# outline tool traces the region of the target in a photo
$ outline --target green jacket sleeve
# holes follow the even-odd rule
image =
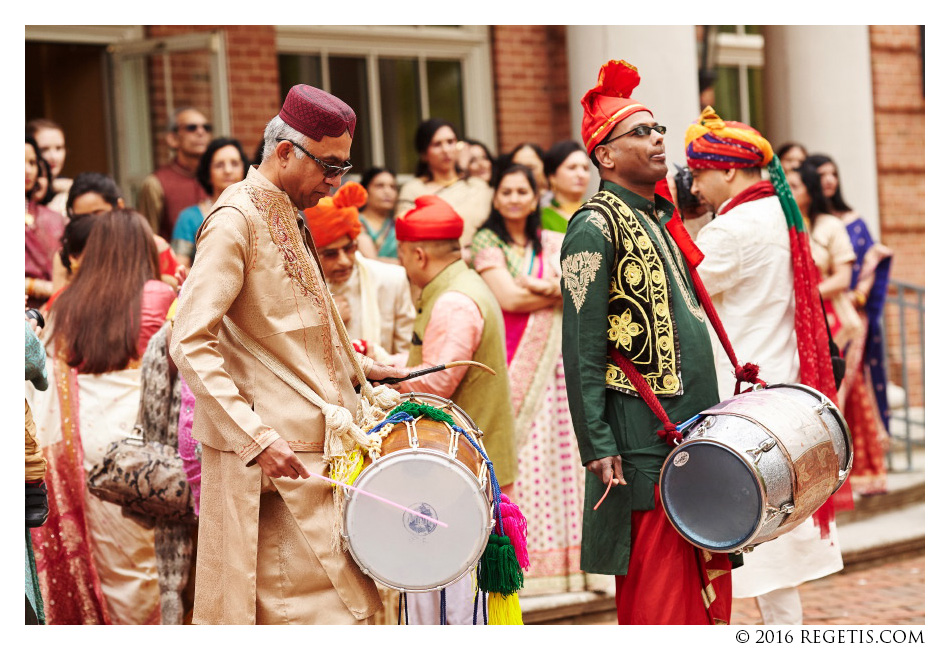
[[[619,451],[615,437],[605,418],[606,390],[605,378],[608,349],[608,297],[614,257],[614,248],[608,227],[603,217],[595,212],[585,211],[577,214],[569,222],[561,252],[563,311],[563,339],[562,346],[569,405],[582,462],[618,455]]]

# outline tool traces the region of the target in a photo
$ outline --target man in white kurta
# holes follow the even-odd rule
[[[761,167],[767,165],[773,153],[762,136],[762,156],[729,165],[718,163],[716,168],[697,166],[693,171],[693,191],[714,208],[717,216],[700,230],[696,243],[706,256],[697,268],[741,364],[749,362],[759,365],[759,377],[769,383],[798,382],[800,365],[795,328],[795,304],[792,261],[786,217],[769,181],[762,180]],[[802,610],[797,585],[839,571],[843,566],[834,521],[827,538],[822,540],[819,528],[810,517],[794,529],[744,555],[744,565],[733,571],[733,598],[756,597],[765,624],[802,624]],[[736,382],[734,369],[721,346],[714,346],[720,399],[733,396]],[[696,164],[688,148],[687,157],[691,168]]]

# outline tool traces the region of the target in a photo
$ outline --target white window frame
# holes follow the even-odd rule
[[[367,62],[368,96],[370,108],[369,123],[371,127],[371,164],[384,165],[382,114],[378,64],[379,57],[406,57],[419,59],[423,119],[428,119],[428,93],[425,70],[426,59],[460,60],[461,67],[464,125],[459,125],[467,136],[485,142],[492,150],[496,149],[496,137],[490,43],[490,26],[435,27],[431,26],[297,26],[277,25],[276,30],[276,45],[278,54],[321,55],[322,77],[329,84],[329,56],[350,56],[365,57]]]
[[[764,46],[764,37],[759,34],[746,34],[744,25],[737,25],[737,33],[729,33],[717,32],[715,36],[716,40],[716,57],[715,65],[737,67],[738,71],[740,110],[740,121],[749,124],[751,120],[749,95],[748,72],[749,68],[763,68],[765,63]]]

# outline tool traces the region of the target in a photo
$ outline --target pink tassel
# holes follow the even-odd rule
[[[508,497],[502,493],[499,510],[501,515],[504,534],[508,536],[514,548],[519,565],[522,569],[526,569],[530,566],[527,548],[527,522],[517,505],[510,501]]]

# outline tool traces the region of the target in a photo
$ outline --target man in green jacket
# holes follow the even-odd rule
[[[719,401],[714,359],[703,311],[692,284],[686,261],[665,226],[673,217],[674,206],[653,190],[667,172],[663,133],[649,109],[628,97],[640,81],[637,69],[623,61],[612,61],[602,67],[598,85],[584,96],[583,135],[586,147],[602,178],[601,189],[570,219],[561,253],[564,303],[563,350],[570,408],[582,460],[588,470],[584,511],[581,566],[584,571],[616,575],[618,620],[622,624],[655,624],[728,623],[731,609],[731,579],[728,557],[692,547],[668,522],[660,506],[658,484],[661,465],[672,448],[657,432],[663,427],[612,354],[619,353],[642,377],[672,422],[684,421]],[[606,490],[610,490],[597,510],[592,509]]]

